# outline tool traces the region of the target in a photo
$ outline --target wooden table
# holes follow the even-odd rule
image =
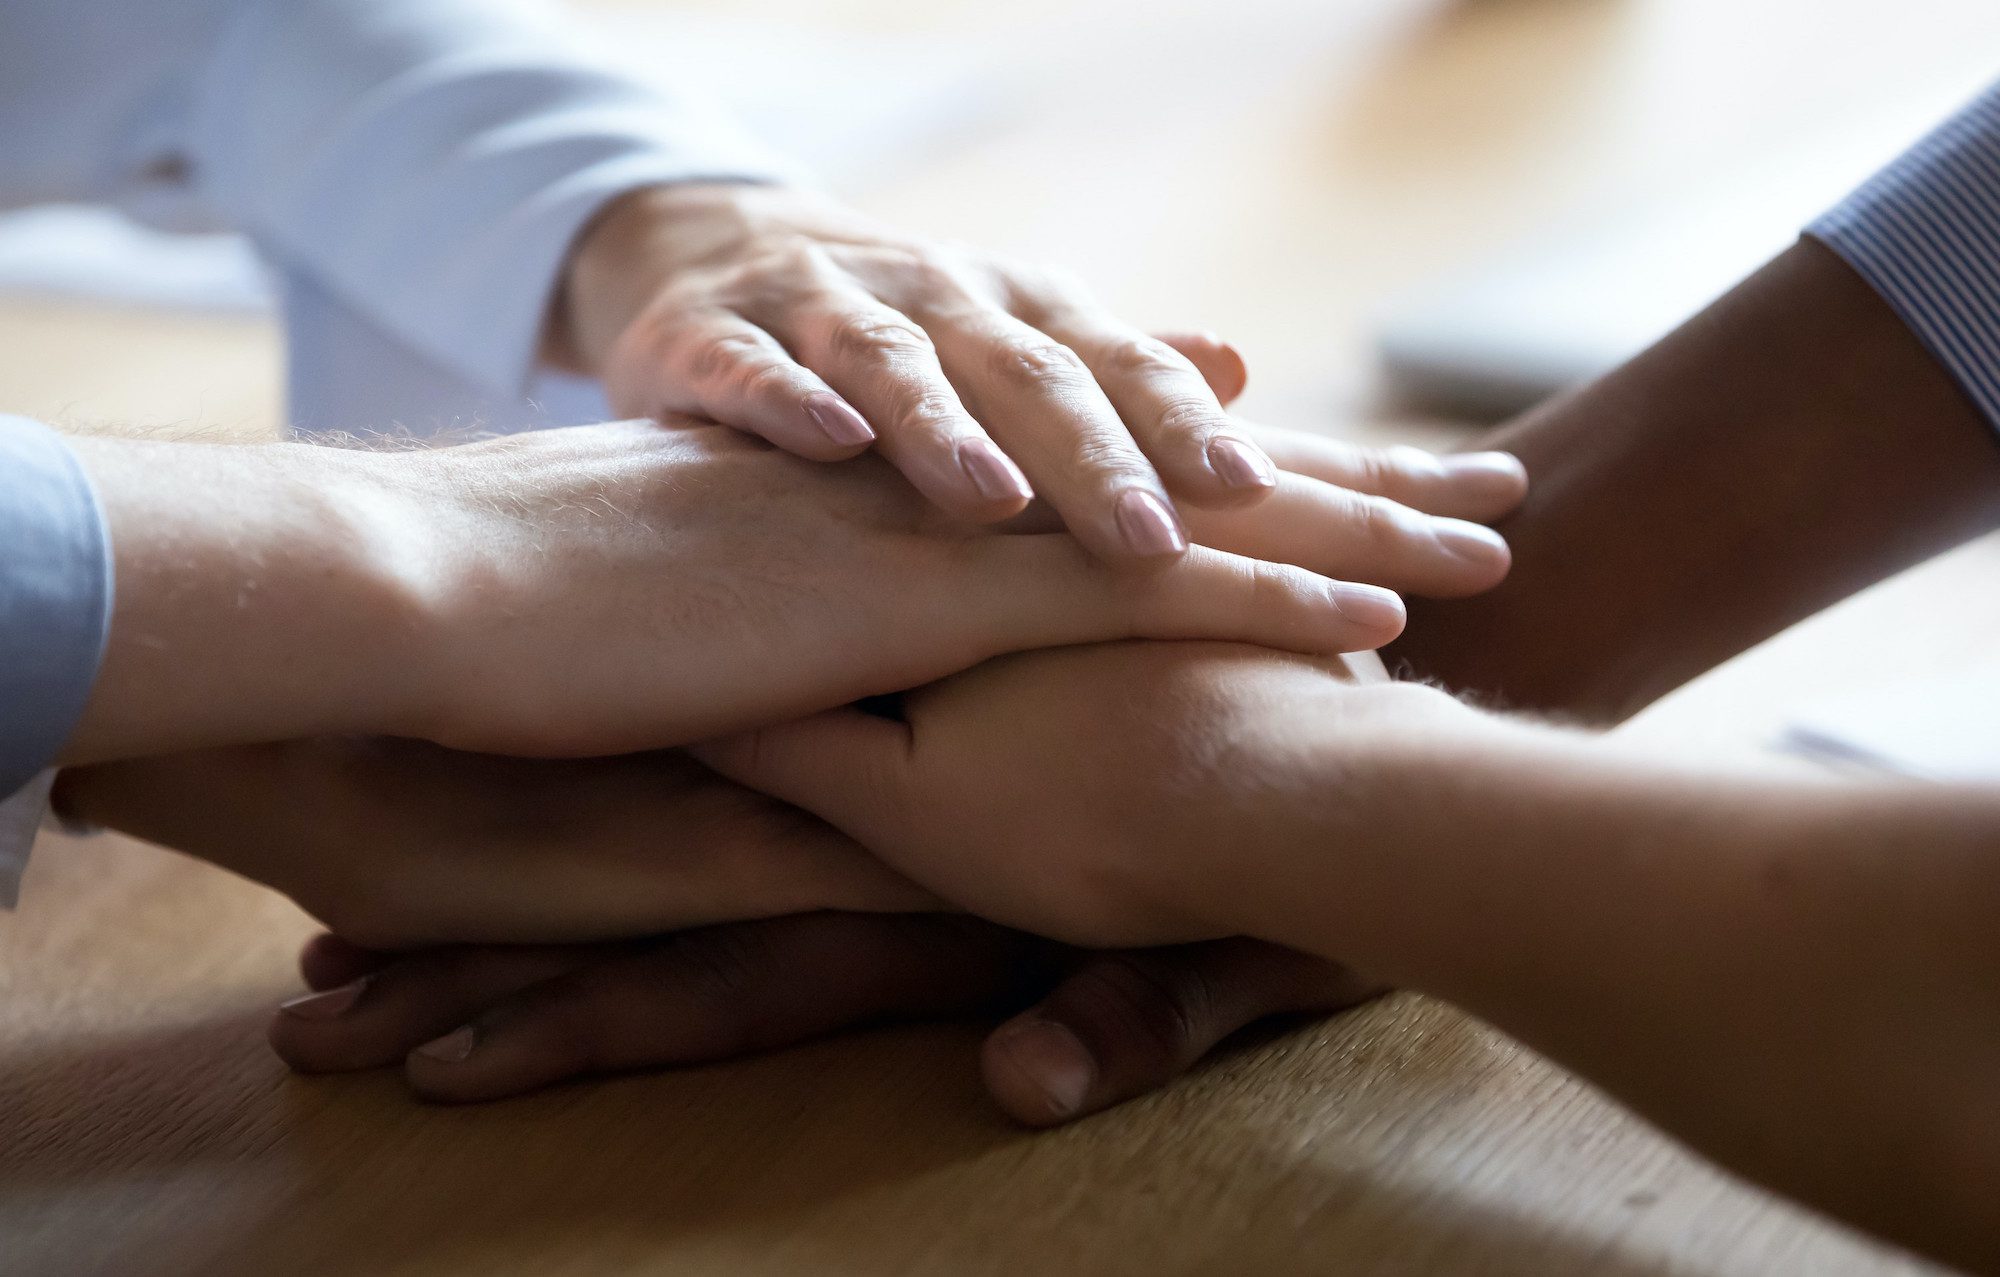
[[[293,1079],[263,1047],[261,1020],[295,985],[290,956],[309,924],[272,895],[171,855],[110,837],[45,841],[29,878],[25,913],[0,922],[0,1273],[51,1274],[1168,1273],[1889,1273],[1920,1267],[1714,1173],[1545,1062],[1448,1008],[1408,995],[1235,1050],[1166,1093],[1048,1135],[1012,1130],[980,1098],[971,1025],[875,1032],[734,1064],[619,1080],[466,1111],[415,1106],[391,1076]],[[1964,70],[1967,49],[2000,47],[2000,10],[1982,0],[1900,0],[1891,24],[1866,0],[1491,0],[1448,6],[1368,0],[1157,0],[1138,29],[1116,3],[916,4],[913,0],[763,1],[774,13],[859,29],[899,27],[1034,47],[1045,72],[1017,115],[924,173],[856,194],[911,225],[1078,265],[1129,314],[1151,324],[1198,323],[1233,335],[1253,358],[1253,417],[1437,443],[1451,434],[1373,404],[1361,335],[1370,306],[1396,289],[1577,211],[1633,201],[1876,96]],[[278,350],[266,325],[16,301],[0,305],[0,408],[74,420],[270,431],[278,418]],[[1987,541],[1892,582],[1702,680],[1630,727],[1668,747],[1757,748],[1786,705],[1824,688],[1983,658],[1999,614],[2000,546]]]

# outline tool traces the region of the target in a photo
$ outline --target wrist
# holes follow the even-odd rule
[[[853,239],[866,221],[824,195],[795,187],[745,182],[667,184],[636,189],[609,201],[578,237],[557,289],[543,357],[559,369],[601,377],[614,346],[658,295],[683,273],[749,258],[760,241],[776,242],[790,235],[822,233],[829,239]]]
[[[412,691],[424,683],[414,660],[424,614],[425,578],[413,568],[415,509],[389,481],[388,458],[307,445],[227,446],[79,439],[77,448],[99,491],[111,532],[116,594],[104,660],[83,717],[63,756],[69,764],[206,746],[336,732],[388,730],[416,716]]]
[[[750,220],[743,193],[758,189],[744,184],[696,183],[638,188],[610,200],[579,234],[556,293],[544,356],[555,367],[588,375],[600,375],[612,348],[662,286],[681,271],[724,255],[747,237]]]

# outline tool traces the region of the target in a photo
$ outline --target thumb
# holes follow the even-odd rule
[[[866,844],[868,831],[880,826],[884,813],[909,785],[911,729],[907,725],[851,709],[839,709],[786,724],[759,729],[691,746],[689,753],[723,777],[809,812]]]

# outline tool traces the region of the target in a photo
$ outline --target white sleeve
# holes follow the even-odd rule
[[[19,888],[35,839],[49,812],[49,794],[55,772],[46,771],[39,774],[18,792],[0,801],[0,909],[12,909],[18,901]]]
[[[285,279],[296,280],[425,362],[485,394],[518,400],[527,390],[546,305],[573,237],[608,199],[641,185],[702,180],[791,180],[799,174],[704,103],[617,69],[581,45],[569,25],[536,0],[0,0],[0,206],[60,200],[112,202],[148,222],[180,230],[232,227],[248,234]]]
[[[785,165],[704,106],[616,73],[578,47],[565,26],[539,7],[501,0],[244,0],[197,76],[187,138],[194,185],[285,272],[304,275],[404,345],[491,393],[519,396],[527,385],[549,296],[575,234],[610,197],[643,185],[694,180],[771,180],[789,175]]]

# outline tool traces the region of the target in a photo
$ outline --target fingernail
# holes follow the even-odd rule
[[[305,1020],[330,1020],[341,1016],[354,1006],[368,985],[365,977],[331,990],[299,996],[281,1003],[280,1008],[283,1012]]]
[[[1500,534],[1485,526],[1463,520],[1448,518],[1433,518],[1430,525],[1432,534],[1440,546],[1455,558],[1484,566],[1509,557],[1508,545]]]
[[[974,438],[963,441],[958,448],[958,462],[982,498],[994,501],[1023,501],[1032,499],[1033,493],[1025,477],[1014,464],[990,440]]]
[[[1510,486],[1526,483],[1527,475],[1524,464],[1510,453],[1495,451],[1443,455],[1437,459],[1440,469],[1449,478],[1488,478],[1506,481]]]
[[[1274,468],[1262,450],[1240,440],[1228,438],[1214,440],[1207,450],[1207,458],[1212,469],[1228,486],[1242,489],[1275,487],[1277,480]]]
[[[1119,498],[1116,509],[1116,522],[1127,545],[1134,553],[1144,556],[1159,556],[1182,553],[1187,547],[1186,538],[1177,518],[1159,499],[1149,492],[1135,489],[1126,492]]]
[[[1005,1036],[1000,1045],[1020,1072],[1042,1092],[1053,1115],[1066,1118],[1081,1112],[1096,1080],[1097,1070],[1094,1058],[1070,1029],[1053,1021],[1033,1020],[1022,1023]]]
[[[1342,583],[1334,587],[1332,595],[1335,606],[1342,616],[1358,625],[1373,629],[1400,629],[1407,617],[1400,596],[1391,591],[1368,585]]]
[[[477,1043],[477,1033],[473,1026],[467,1025],[416,1048],[416,1054],[435,1060],[448,1063],[458,1063],[469,1057]]]
[[[825,435],[844,447],[868,443],[875,439],[875,433],[864,418],[851,406],[837,396],[829,393],[819,393],[807,397],[802,404],[806,412]]]

